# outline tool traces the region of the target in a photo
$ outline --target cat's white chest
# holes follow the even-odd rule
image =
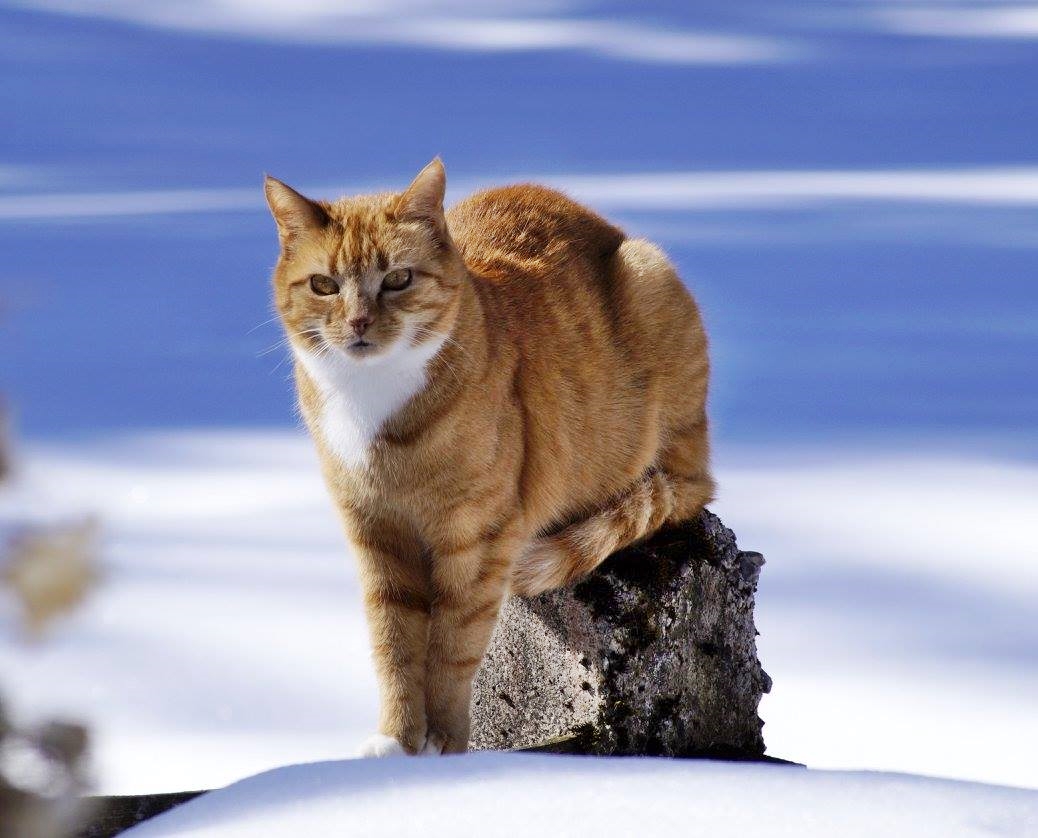
[[[317,416],[317,424],[326,447],[348,468],[362,467],[367,463],[371,444],[387,420],[404,407],[410,399],[428,385],[427,367],[442,345],[442,340],[429,342],[417,347],[406,346],[367,363],[357,363],[337,353],[318,356],[300,351],[297,355],[318,388],[321,398]]]

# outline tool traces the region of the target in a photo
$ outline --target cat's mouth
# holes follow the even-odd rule
[[[374,349],[375,344],[362,338],[359,338],[346,345],[346,350],[352,354],[365,354]]]

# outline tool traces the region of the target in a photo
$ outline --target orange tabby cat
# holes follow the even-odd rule
[[[597,215],[550,189],[525,184],[478,193],[444,213],[445,171],[437,158],[401,193],[344,198],[332,203],[309,200],[274,178],[264,188],[279,231],[281,254],[274,273],[275,302],[292,345],[300,404],[359,565],[381,696],[379,731],[361,750],[366,755],[462,752],[468,744],[471,684],[507,593],[529,596],[576,581],[619,548],[696,513],[712,496],[705,404],[708,374],[707,342],[696,305],[662,252],[648,241],[632,239]]]

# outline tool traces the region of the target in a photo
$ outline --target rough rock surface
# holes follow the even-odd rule
[[[613,555],[595,573],[573,587],[526,600],[514,597],[507,602],[473,688],[471,748],[477,750],[525,748],[555,741],[557,749],[592,754],[708,755],[752,758],[763,754],[762,723],[757,713],[760,698],[772,685],[757,658],[753,617],[754,595],[763,558],[759,553],[739,552],[733,532],[706,510],[698,518]]]

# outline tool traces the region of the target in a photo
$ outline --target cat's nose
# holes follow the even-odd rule
[[[369,314],[365,314],[365,315],[353,318],[348,321],[349,325],[351,326],[358,337],[363,335],[371,324],[374,318]]]

